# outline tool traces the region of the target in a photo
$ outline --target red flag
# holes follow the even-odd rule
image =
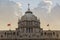
[[[49,26],[49,24],[46,25]]]
[[[7,24],[7,26],[11,26],[11,24]]]

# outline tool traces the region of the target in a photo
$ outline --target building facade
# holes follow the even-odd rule
[[[31,12],[29,8],[28,9],[25,13],[21,18],[20,20],[19,18],[18,24],[18,28],[15,29],[17,30],[12,30],[4,31],[0,31],[0,40],[60,40],[60,31],[53,30],[55,31],[49,30],[43,30],[40,26],[40,20],[32,13],[34,12]]]

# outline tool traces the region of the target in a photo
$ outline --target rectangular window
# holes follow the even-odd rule
[[[30,32],[28,33],[33,32],[33,28],[26,28],[26,32]]]

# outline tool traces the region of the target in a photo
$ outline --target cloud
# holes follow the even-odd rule
[[[44,2],[45,2],[48,9],[48,13],[50,13],[52,8],[52,4],[53,4],[51,0],[44,0]]]
[[[23,5],[19,2],[16,2],[16,4],[20,7]]]
[[[41,23],[41,27],[45,28],[43,29],[47,29],[49,28],[45,25],[50,24],[50,28],[53,30],[60,30],[60,26],[59,28],[60,24],[60,5],[59,4],[55,4],[57,5],[55,6],[51,9],[51,13],[49,14],[47,14],[47,11],[49,11],[45,8],[41,8],[47,5],[42,3],[44,2],[40,2],[39,6],[33,9],[33,11],[36,15],[39,19],[40,18]]]
[[[16,2],[17,8],[16,12],[17,10],[18,12],[13,13],[17,16],[15,17],[21,17],[22,14],[21,9],[22,4],[20,2]]]

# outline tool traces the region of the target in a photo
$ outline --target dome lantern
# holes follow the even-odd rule
[[[32,13],[30,10],[30,4],[28,4],[28,10],[24,13],[28,14],[27,13],[33,14]]]

